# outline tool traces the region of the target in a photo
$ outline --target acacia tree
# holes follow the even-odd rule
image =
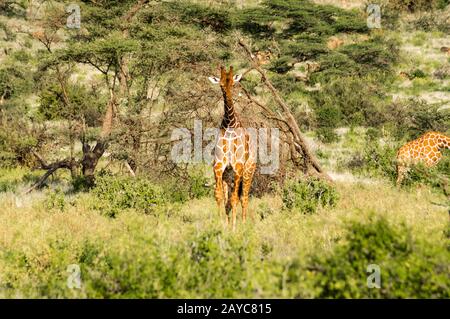
[[[34,154],[47,172],[31,189],[42,185],[46,178],[59,168],[71,169],[73,176],[78,176],[78,168],[88,186],[93,185],[95,168],[109,146],[112,158],[124,160],[133,176],[138,167],[148,167],[155,164],[155,159],[163,144],[167,145],[167,138],[174,123],[183,116],[174,112],[169,102],[175,86],[181,83],[176,80],[184,77],[197,78],[199,70],[206,76],[209,68],[205,62],[217,60],[217,41],[214,37],[206,44],[204,38],[210,32],[183,20],[183,8],[174,3],[157,3],[147,4],[147,0],[118,2],[88,2],[81,7],[82,21],[80,30],[64,30],[65,41],[60,45],[54,45],[63,37],[59,35],[65,13],[47,15],[40,31],[33,34],[46,48],[46,52],[42,54],[39,72],[45,74],[56,82],[58,89],[56,93],[60,107],[65,110],[64,119],[68,124],[67,132],[69,136],[70,154],[67,158],[49,164],[36,150]],[[93,120],[86,117],[86,98],[81,99],[76,87],[84,85],[73,81],[78,65],[90,66],[103,80],[85,91],[98,93],[107,101],[102,116]],[[142,145],[146,145],[145,151],[155,154],[139,156]],[[78,140],[81,144],[81,154],[76,154],[75,147]],[[205,52],[205,44],[215,49]],[[101,129],[96,130],[97,122],[101,122]],[[165,99],[159,99],[163,94]],[[151,112],[155,108],[157,112]]]
[[[65,119],[68,123],[70,153],[69,157],[50,164],[35,150],[34,153],[38,159],[42,168],[47,169],[46,173],[29,191],[43,184],[48,176],[61,167],[70,169],[73,177],[78,176],[78,168],[81,167],[81,173],[87,186],[93,186],[95,168],[108,146],[113,128],[117,110],[117,106],[121,99],[125,98],[126,88],[126,76],[124,76],[124,66],[125,56],[136,50],[135,42],[126,38],[124,33],[119,32],[120,17],[115,17],[116,21],[112,26],[117,30],[108,31],[101,26],[105,16],[97,16],[99,11],[108,12],[111,7],[109,3],[97,4],[94,8],[86,6],[88,13],[82,29],[67,34],[66,47],[54,50],[53,46],[59,39],[58,32],[64,25],[65,12],[61,11],[51,14],[47,14],[44,23],[41,23],[41,29],[32,35],[46,47],[46,52],[42,57],[39,72],[55,75],[60,95],[59,104],[65,112],[61,112],[67,117]],[[101,74],[103,79],[98,89],[107,97],[107,102],[101,122],[101,129],[99,133],[88,137],[88,125],[83,106],[77,96],[72,94],[74,85],[70,79],[74,74],[74,67],[78,64],[90,65]],[[76,138],[81,142],[82,150],[81,158],[77,158],[74,150]],[[114,9],[123,12],[127,4],[119,3]]]

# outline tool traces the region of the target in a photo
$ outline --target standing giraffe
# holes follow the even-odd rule
[[[245,223],[247,211],[249,193],[254,172],[256,168],[256,152],[249,131],[243,127],[236,112],[233,104],[232,89],[234,85],[241,79],[242,75],[234,75],[232,66],[228,73],[222,65],[220,68],[221,74],[220,79],[215,77],[208,77],[213,84],[220,84],[224,100],[224,115],[216,142],[215,148],[214,171],[216,184],[215,191],[215,196],[219,209],[219,214],[222,219],[223,211],[226,213],[225,219],[227,224],[229,223],[229,213],[231,207],[232,217],[232,228],[235,229],[236,222],[237,206],[238,202],[241,201],[242,211],[242,219]],[[232,180],[227,177],[233,177]]]
[[[424,163],[427,167],[431,167],[437,164],[441,160],[442,156],[440,150],[447,148],[450,149],[450,137],[438,132],[427,132],[415,140],[409,142],[400,148],[397,154],[397,185],[400,185],[406,174],[410,166],[420,162]]]

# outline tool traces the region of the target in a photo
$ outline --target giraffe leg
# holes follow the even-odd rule
[[[223,186],[223,191],[224,197],[223,202],[225,209],[225,222],[227,226],[229,223],[229,211],[227,206],[228,204],[228,186],[227,182],[223,181],[222,180]]]
[[[397,176],[396,185],[399,186],[400,186],[407,172],[407,167],[403,165],[399,164],[398,163],[397,170]]]
[[[243,171],[242,165],[237,165],[235,172],[234,179],[234,185],[232,193],[230,200],[231,201],[232,213],[232,228],[234,232],[236,225],[237,208],[237,205],[239,201],[239,190],[240,184],[242,179]]]
[[[253,176],[255,169],[255,165],[253,164],[249,169],[244,171],[243,180],[242,193],[241,197],[242,213],[242,218],[244,223],[246,222],[246,218],[248,205],[249,197],[249,193],[251,186]],[[254,215],[250,214],[251,219],[254,220]]]
[[[223,186],[222,173],[219,171],[215,171],[215,178],[216,182],[215,193],[215,197],[218,207],[219,218],[223,218],[222,216],[225,212],[225,207],[224,202],[225,196],[224,198]]]

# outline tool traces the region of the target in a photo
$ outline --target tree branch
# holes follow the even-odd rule
[[[294,140],[296,143],[296,148],[299,152],[303,154],[305,158],[305,164],[310,164],[319,175],[319,176],[331,181],[331,179],[325,172],[321,167],[318,161],[310,150],[303,136],[293,115],[290,111],[290,107],[286,104],[268,78],[264,70],[260,66],[256,58],[252,53],[249,47],[241,37],[238,43],[243,48],[252,64],[253,68],[257,70],[260,74],[262,80],[268,89],[269,89],[278,105],[280,106],[283,111],[283,114],[286,118],[286,124],[288,125],[294,136]]]

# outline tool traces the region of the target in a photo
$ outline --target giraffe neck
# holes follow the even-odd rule
[[[234,106],[231,91],[230,89],[223,89],[224,105],[224,116],[222,121],[221,128],[225,129],[228,128],[234,128],[241,127],[241,124],[238,116],[234,108]]]

